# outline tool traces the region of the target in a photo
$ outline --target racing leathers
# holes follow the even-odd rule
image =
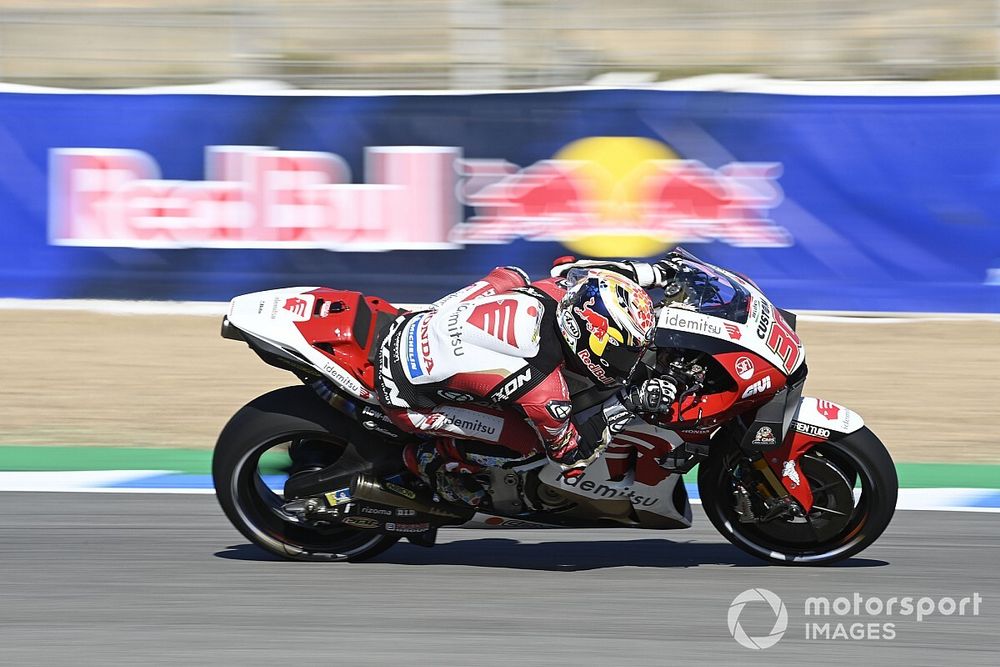
[[[434,303],[429,309],[401,314],[381,338],[377,378],[377,394],[390,419],[403,430],[436,437],[431,444],[408,449],[403,458],[410,469],[425,477],[437,477],[438,487],[448,477],[442,473],[474,473],[501,460],[530,457],[539,453],[539,442],[549,458],[567,470],[567,475],[577,474],[607,446],[613,436],[634,418],[632,412],[672,400],[672,387],[657,385],[648,392],[613,394],[578,423],[571,419],[573,411],[567,375],[581,379],[567,368],[566,349],[561,340],[556,318],[557,305],[568,287],[565,264],[553,270],[554,276],[531,283],[518,267],[499,267],[481,280]],[[661,284],[663,273],[656,265],[602,262],[600,268],[612,270],[647,287]],[[483,496],[475,485],[464,483],[441,495],[477,505]]]

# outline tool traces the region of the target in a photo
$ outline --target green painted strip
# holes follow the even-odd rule
[[[1000,465],[992,464],[948,464],[926,463],[896,463],[901,488],[929,488],[952,487],[1000,489]]]
[[[211,469],[212,450],[161,448],[73,447],[27,446],[0,446],[0,471],[59,471],[82,470],[162,470],[193,474],[209,474]],[[273,472],[281,467],[280,456],[270,456],[261,467],[266,472]]]
[[[0,446],[0,470],[9,471],[115,470],[166,470],[192,474],[209,474],[211,467],[211,450],[159,448],[12,446]],[[963,464],[897,463],[897,469],[902,487],[915,488],[955,487],[1000,489],[1000,464]],[[269,471],[280,469],[282,461],[275,457],[263,466]],[[692,482],[695,477],[690,474],[689,478]]]
[[[160,448],[78,447],[26,446],[2,446],[0,450],[0,470],[13,471],[109,470],[168,470],[189,473],[203,474],[210,471],[212,450]]]

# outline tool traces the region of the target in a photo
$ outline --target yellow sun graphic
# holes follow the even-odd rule
[[[562,241],[564,245],[578,254],[595,257],[647,257],[661,253],[671,245],[669,241],[642,234],[613,232],[615,227],[633,228],[641,224],[641,190],[647,179],[663,169],[662,161],[679,159],[678,155],[663,143],[643,137],[598,136],[582,139],[566,145],[553,157],[558,160],[574,161],[583,178],[587,178],[595,200],[590,202],[603,226],[608,227],[609,233],[589,233]]]

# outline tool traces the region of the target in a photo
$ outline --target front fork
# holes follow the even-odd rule
[[[786,420],[788,428],[779,447],[755,451],[742,450],[767,483],[768,489],[775,497],[793,499],[806,514],[812,510],[814,502],[812,489],[800,465],[801,457],[816,446],[830,440],[846,436],[863,428],[864,422],[860,415],[841,405],[813,397],[802,396],[798,401],[790,422]]]
[[[765,460],[758,455],[751,455],[737,461],[732,471],[734,486],[734,506],[742,522],[752,523],[769,521],[787,515],[804,516],[805,512],[798,500],[791,495]]]
[[[810,512],[814,502],[812,490],[800,464],[800,457],[823,440],[792,430],[786,437],[782,445],[775,449],[759,452],[741,451],[741,461],[734,470],[734,477],[746,491],[754,493],[764,504],[764,512],[755,511],[754,515],[760,520],[766,521],[786,513],[802,516]],[[737,497],[738,504],[748,501]],[[747,465],[746,469],[741,470],[741,465]]]

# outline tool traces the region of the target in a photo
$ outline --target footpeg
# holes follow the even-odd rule
[[[657,459],[657,463],[663,468],[672,472],[683,474],[688,472],[698,463],[707,458],[709,450],[709,446],[704,444],[690,443],[685,443],[670,452]]]

